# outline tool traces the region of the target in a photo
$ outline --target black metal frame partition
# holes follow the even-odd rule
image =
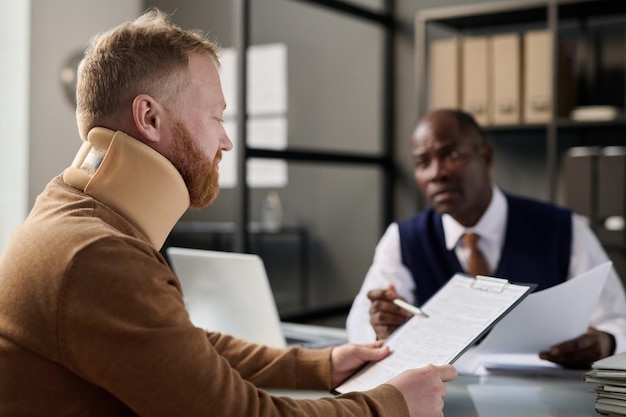
[[[237,70],[237,114],[243,115],[237,119],[240,145],[237,150],[237,178],[245,179],[247,174],[246,164],[247,158],[274,158],[298,162],[317,162],[325,164],[355,164],[377,166],[383,170],[384,178],[382,185],[382,211],[381,228],[390,223],[393,215],[393,188],[395,180],[394,147],[394,66],[395,58],[394,47],[396,26],[394,16],[394,0],[384,0],[384,11],[380,13],[375,12],[338,0],[292,0],[330,9],[381,26],[385,30],[383,73],[384,94],[381,112],[383,118],[381,137],[383,150],[381,154],[369,154],[309,151],[252,149],[248,147],[246,127],[247,119],[247,95],[246,76],[248,64],[245,52],[250,44],[250,10],[251,0],[236,0],[235,17],[237,32],[235,39],[238,63]],[[249,252],[248,230],[249,218],[249,188],[244,180],[238,182],[237,188],[238,202],[234,243],[234,250],[238,252]]]

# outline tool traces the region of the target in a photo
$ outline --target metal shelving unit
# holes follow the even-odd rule
[[[418,115],[426,114],[428,75],[426,70],[428,58],[427,54],[429,38],[428,33],[430,27],[436,25],[461,37],[473,31],[489,29],[520,27],[531,25],[540,25],[553,33],[553,50],[558,51],[561,26],[567,20],[583,27],[589,19],[622,16],[626,25],[626,3],[622,0],[527,0],[440,8],[421,11],[416,18],[416,56],[418,107]],[[577,130],[583,131],[590,128],[601,129],[609,129],[624,126],[624,116],[611,121],[595,122],[577,122],[557,114],[559,93],[558,53],[553,55],[552,91],[553,103],[550,121],[544,124],[500,126],[488,126],[484,129],[489,133],[510,132],[534,129],[545,135],[545,152],[549,199],[555,203],[557,198],[559,160],[561,155],[559,139],[565,129],[570,132]]]

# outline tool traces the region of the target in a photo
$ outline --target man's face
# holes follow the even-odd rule
[[[219,163],[221,159],[222,151],[232,150],[232,144],[224,129],[222,118],[225,104],[218,73],[214,64],[210,57],[198,54],[190,55],[189,68],[191,75],[191,82],[185,89],[178,100],[179,104],[174,111],[175,115],[171,125],[173,140],[169,159],[180,172],[189,190],[191,207],[198,208],[204,207],[211,203],[218,195]]]
[[[412,153],[414,161],[414,174],[417,185],[430,205],[440,214],[449,214],[466,227],[474,226],[486,209],[491,199],[491,185],[490,170],[492,162],[491,147],[482,143],[477,134],[469,131],[461,131],[453,115],[442,112],[435,112],[427,116],[417,127],[412,138]]]

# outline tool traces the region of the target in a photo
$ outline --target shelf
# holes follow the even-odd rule
[[[626,116],[621,116],[617,118],[609,120],[591,120],[579,121],[570,119],[565,117],[556,119],[556,128],[563,129],[592,128],[609,128],[618,127],[616,128],[626,127]],[[532,130],[544,130],[548,128],[550,124],[524,124],[498,125],[480,126],[486,133],[493,132],[527,131]]]
[[[495,125],[481,126],[484,132],[488,133],[491,132],[504,132],[524,130],[524,131],[537,130],[544,130],[549,126],[546,124],[514,124],[512,125]]]
[[[440,24],[460,31],[468,29],[473,29],[487,27],[491,27],[497,25],[508,25],[529,23],[547,20],[547,2],[544,0],[539,1],[525,1],[509,2],[497,4],[485,4],[462,6],[458,6],[426,10],[418,15],[419,20]]]
[[[425,10],[418,14],[418,19],[430,23],[436,23],[460,31],[464,30],[498,26],[527,24],[548,20],[548,12],[549,6],[552,2],[545,0],[531,1],[519,1],[461,6],[454,6]],[[559,20],[570,19],[608,17],[613,17],[620,14],[626,15],[626,1],[622,0],[560,0],[556,2]]]
[[[603,128],[622,127],[626,126],[626,116],[622,116],[611,120],[585,121],[580,121],[574,120],[567,118],[559,118],[557,121],[557,127],[565,129],[592,128]]]
[[[615,15],[622,14],[626,15],[626,1],[622,0],[604,0],[600,1],[578,0],[562,0],[558,2],[558,13],[559,19],[578,19],[582,17],[587,19],[591,18],[608,17],[615,17]]]

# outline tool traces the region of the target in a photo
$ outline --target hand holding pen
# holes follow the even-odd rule
[[[395,304],[394,300],[400,298],[393,284],[384,289],[370,290],[367,295],[371,302],[370,311],[370,322],[379,340],[388,338],[387,337],[408,319],[413,316],[413,314]]]
[[[421,316],[427,318],[429,317],[423,310],[418,307],[411,304],[399,298],[395,298],[393,301],[394,304],[403,309],[409,312],[413,315],[416,315]]]

